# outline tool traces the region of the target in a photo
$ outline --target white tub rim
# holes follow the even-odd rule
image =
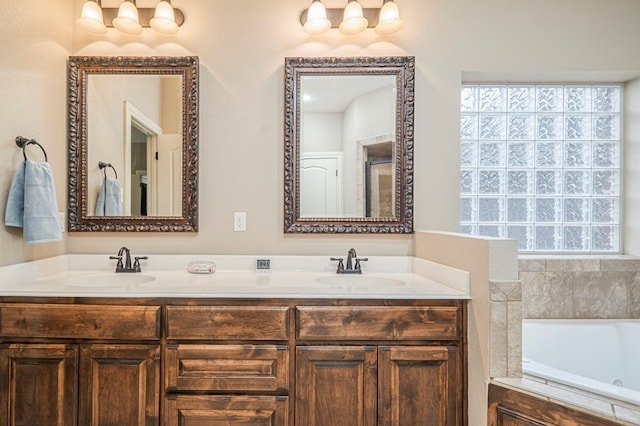
[[[558,384],[579,391],[584,391],[590,394],[625,402],[635,407],[640,408],[640,392],[633,389],[618,386],[602,381],[597,380],[553,367],[547,365],[526,357],[523,355],[522,361],[523,375],[541,379],[546,381],[550,384]],[[601,324],[622,323],[629,323],[640,324],[640,319],[523,319],[523,325],[527,322],[535,323],[542,322],[583,323],[592,322]],[[525,338],[523,328],[523,341]]]

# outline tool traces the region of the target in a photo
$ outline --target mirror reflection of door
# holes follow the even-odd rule
[[[305,153],[300,160],[300,211],[301,217],[340,217],[342,212],[341,153],[328,153]]]
[[[148,210],[147,199],[148,176],[147,172],[148,168],[147,149],[148,144],[147,135],[133,123],[130,128],[131,136],[131,170],[130,213],[135,216],[148,216]]]
[[[124,216],[142,217],[149,216],[182,216],[182,161],[183,157],[182,90],[182,77],[177,75],[114,75],[92,74],[88,79],[88,145],[87,153],[89,164],[97,165],[88,178],[88,216],[93,216],[95,203],[103,175],[97,166],[98,161],[112,163],[117,171],[122,191],[122,210]]]
[[[395,217],[395,161],[394,150],[396,123],[396,77],[391,75],[330,74],[326,75],[301,75],[300,129],[299,198],[299,216],[303,218],[324,218]],[[323,166],[309,164],[312,156],[317,159],[320,154],[328,155],[339,153],[342,159],[337,182]],[[365,161],[387,161],[387,166],[375,165],[371,170],[372,174],[368,191],[365,195]],[[332,200],[334,192],[339,198],[336,202]],[[333,192],[334,185],[339,186]]]
[[[364,146],[365,170],[365,217],[393,217],[393,209],[395,202],[395,194],[393,188],[394,177],[393,160],[393,146],[391,142],[385,142],[379,144]]]

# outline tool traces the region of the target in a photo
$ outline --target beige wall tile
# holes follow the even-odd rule
[[[572,274],[568,276],[566,281],[568,285],[573,288],[573,297],[574,317],[583,319],[592,318],[627,318],[627,294],[630,277],[630,273],[620,272],[585,272]]]
[[[490,302],[490,362],[490,377],[507,377],[507,354],[508,350],[507,329],[507,302]]]
[[[546,270],[546,261],[543,259],[519,259],[519,272],[542,272]]]
[[[507,304],[507,376],[512,377],[521,377],[522,373],[522,302],[518,301],[509,301]]]
[[[610,259],[612,260],[603,259],[601,262],[601,271],[623,271],[640,272],[640,259]]]
[[[629,318],[640,319],[640,272],[633,274],[629,284],[628,299],[628,312]]]
[[[566,285],[563,281],[563,274],[556,272],[522,272],[520,275],[523,287],[523,318],[571,318],[573,313],[573,290],[570,285]]]
[[[546,262],[546,270],[550,272],[552,271],[559,272],[575,272],[600,271],[600,259],[548,259]]]

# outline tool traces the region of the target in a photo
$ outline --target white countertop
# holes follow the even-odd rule
[[[67,255],[53,258],[0,268],[0,296],[69,297],[113,297],[248,298],[362,298],[385,299],[468,299],[469,276],[467,272],[411,257],[372,256],[363,267],[363,275],[339,275],[335,273],[335,264],[326,256],[261,256],[271,258],[272,272],[257,272],[251,268],[255,263],[256,256],[181,256],[152,255],[147,263],[142,262],[142,273],[113,273],[114,263],[104,255]],[[208,260],[216,263],[216,272],[212,274],[191,274],[186,271],[186,264],[192,260]],[[318,278],[332,281],[328,283],[318,282]]]

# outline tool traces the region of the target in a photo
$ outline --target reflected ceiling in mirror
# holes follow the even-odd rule
[[[69,231],[153,231],[188,232],[197,230],[198,120],[198,57],[71,57],[68,64],[69,116],[68,144],[69,148]]]
[[[413,125],[414,57],[397,57],[357,58],[286,58],[285,66],[285,233],[413,233]]]

